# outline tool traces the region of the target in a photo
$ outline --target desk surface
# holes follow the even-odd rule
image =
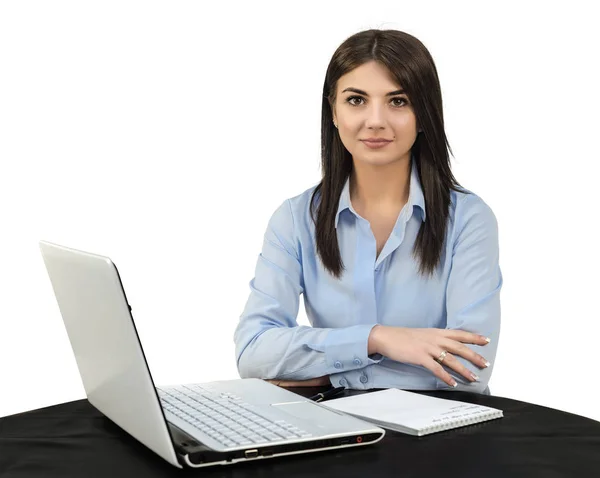
[[[568,413],[509,399],[461,392],[420,392],[425,394],[491,406],[503,410],[505,416],[501,419],[421,437],[413,437],[388,430],[382,442],[370,446],[259,460],[251,462],[193,470],[181,470],[173,467],[125,433],[84,400],[80,400],[6,417],[0,419],[0,474],[1,478],[42,477],[80,478],[141,476],[145,478],[178,476],[243,477],[361,477],[426,477],[447,478],[451,477],[506,478],[539,476],[548,477],[600,476],[600,422]],[[307,397],[323,389],[291,389]]]

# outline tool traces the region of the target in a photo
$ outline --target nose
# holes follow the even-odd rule
[[[365,124],[367,128],[372,129],[379,129],[384,128],[385,122],[385,112],[384,110],[385,106],[376,104],[376,102],[372,102],[367,110],[367,114]]]

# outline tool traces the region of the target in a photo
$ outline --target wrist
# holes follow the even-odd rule
[[[384,326],[377,324],[371,330],[368,339],[368,355],[381,354],[381,333]]]

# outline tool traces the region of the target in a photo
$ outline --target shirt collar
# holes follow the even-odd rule
[[[426,212],[424,196],[418,173],[414,156],[411,156],[412,160],[410,183],[410,190],[408,204],[421,209],[421,219],[423,223],[426,218]],[[349,182],[349,178],[347,178],[340,197],[335,220],[335,226],[337,229],[340,213],[346,209],[352,209],[350,199]]]
[[[338,208],[335,219],[335,228],[337,229],[340,214],[345,210],[351,208],[350,198],[349,185],[349,177],[348,177],[343,188],[339,201]]]
[[[419,179],[419,175],[418,170],[416,165],[416,161],[413,155],[412,163],[410,185],[410,193],[408,202],[414,207],[417,207],[421,209],[421,219],[424,223],[426,219],[426,209],[424,196],[421,183]]]

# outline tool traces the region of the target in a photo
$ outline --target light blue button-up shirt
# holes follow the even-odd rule
[[[315,226],[310,216],[309,205],[314,187],[284,202],[271,216],[250,288],[251,292],[234,335],[239,376],[268,379],[303,380],[328,375],[333,385],[357,389],[390,388],[421,390],[452,389],[424,367],[399,362],[377,355],[367,356],[368,336],[375,325],[423,328],[458,329],[481,334],[492,339],[488,346],[467,345],[492,363],[489,368],[481,369],[461,357],[457,357],[465,366],[479,376],[481,380],[472,383],[448,368],[458,383],[457,389],[489,394],[488,382],[493,368],[500,331],[500,292],[503,281],[499,263],[498,227],[494,213],[484,201],[472,192],[451,192],[450,218],[440,264],[434,275],[426,278],[419,275],[417,262],[411,255],[419,228],[426,217],[424,197],[413,158],[411,172],[409,198],[399,215],[393,230],[380,254],[376,258],[376,241],[368,222],[353,209],[347,180],[340,198],[336,221],[336,229],[342,260],[346,269],[340,279],[334,278],[322,265],[316,254]],[[312,327],[296,324],[300,294],[304,297],[306,313]]]

